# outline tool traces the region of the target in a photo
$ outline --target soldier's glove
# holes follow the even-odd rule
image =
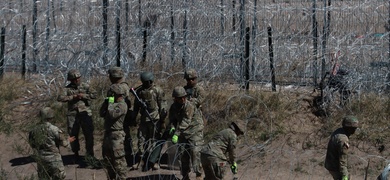
[[[173,135],[172,139],[172,143],[175,144],[178,142],[178,136],[177,135]]]
[[[114,103],[115,99],[114,97],[108,97],[108,102],[110,103]]]
[[[237,164],[235,161],[231,166],[231,170],[233,174],[237,174],[238,170],[237,169]],[[343,180],[344,180],[344,179],[343,178]]]
[[[173,126],[169,131],[169,135],[173,135],[175,132],[175,128]]]
[[[348,176],[344,176],[343,175],[342,180],[348,180]]]

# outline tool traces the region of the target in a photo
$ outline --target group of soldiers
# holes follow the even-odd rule
[[[223,180],[226,169],[229,165],[232,172],[237,174],[237,167],[235,149],[239,136],[244,134],[246,130],[246,125],[244,121],[240,120],[233,121],[229,127],[215,134],[208,143],[204,143],[203,134],[205,123],[201,110],[202,104],[205,99],[205,90],[197,84],[197,73],[194,69],[190,69],[185,72],[184,78],[188,83],[184,86],[178,86],[173,89],[172,94],[173,102],[168,109],[166,97],[163,89],[154,83],[154,75],[150,72],[144,72],[139,75],[142,85],[136,88],[130,88],[124,78],[124,71],[119,67],[112,67],[108,72],[111,84],[104,101],[100,107],[99,115],[104,118],[104,136],[102,146],[103,165],[106,169],[108,179],[125,179],[128,165],[134,170],[142,168],[143,173],[151,169],[156,170],[160,168],[158,162],[163,144],[168,141],[178,146],[180,165],[180,170],[183,180],[190,180],[191,166],[197,180],[202,179],[203,173],[206,180]],[[34,152],[33,156],[37,163],[39,179],[64,179],[66,174],[59,150],[59,146],[70,146],[75,158],[79,158],[80,145],[79,140],[79,132],[81,128],[85,138],[86,156],[96,160],[93,149],[94,143],[93,133],[94,129],[91,108],[91,100],[96,99],[97,95],[96,91],[87,84],[81,81],[81,73],[74,69],[68,72],[67,80],[71,82],[64,88],[63,93],[56,98],[60,102],[67,102],[67,117],[68,137],[59,128],[49,123],[55,118],[55,112],[49,107],[42,108],[40,112],[41,122],[32,129],[29,134],[29,142]],[[350,148],[349,141],[349,136],[355,133],[359,123],[355,116],[347,116],[342,119],[342,127],[333,132],[329,141],[325,162],[325,167],[335,180],[348,180],[347,157]],[[130,126],[137,126],[137,152],[133,152],[132,138],[130,132]],[[141,161],[135,164],[128,164],[126,158],[134,155],[140,156]],[[130,97],[132,93],[134,97],[134,102]]]
[[[150,72],[141,72],[140,77],[142,85],[136,88],[130,88],[124,78],[124,71],[119,67],[111,67],[108,72],[111,84],[104,101],[100,107],[99,114],[104,120],[104,135],[102,148],[103,166],[107,171],[107,179],[125,179],[128,165],[134,170],[140,168],[145,172],[151,169],[156,170],[160,168],[158,162],[163,144],[168,141],[178,147],[180,170],[183,180],[190,180],[191,167],[197,179],[203,179],[202,174],[206,180],[223,179],[225,172],[225,168],[229,165],[232,172],[237,174],[237,167],[235,149],[239,136],[244,134],[246,125],[242,120],[233,121],[228,128],[217,133],[208,143],[204,143],[203,134],[205,123],[201,110],[202,104],[205,99],[205,90],[197,84],[197,72],[193,69],[189,69],[183,74],[187,82],[186,86],[176,86],[172,92],[173,103],[168,107],[164,90],[154,83],[154,75]],[[42,121],[30,131],[29,142],[34,151],[34,156],[38,165],[38,173],[39,179],[65,179],[65,172],[58,146],[70,146],[75,158],[79,158],[80,145],[79,140],[79,132],[81,128],[85,138],[86,156],[96,160],[93,149],[94,143],[93,133],[94,129],[90,101],[97,98],[97,92],[85,82],[81,82],[81,74],[78,70],[74,69],[68,72],[67,79],[70,82],[56,100],[60,102],[66,102],[68,108],[67,117],[68,137],[57,127],[50,123],[56,113],[49,107],[44,107],[40,113]],[[130,132],[130,126],[137,126],[137,152],[133,152],[132,139]],[[126,157],[137,155],[142,159],[136,164],[127,164]],[[134,97],[134,102],[131,101],[131,93]]]

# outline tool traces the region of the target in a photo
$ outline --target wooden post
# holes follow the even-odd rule
[[[314,86],[317,86],[318,72],[318,63],[317,65],[318,58],[317,60],[318,52],[318,23],[316,19],[316,0],[313,0],[312,13],[312,26],[313,44],[313,80]]]
[[[109,0],[103,0],[102,16],[103,16],[102,30],[103,44],[103,55],[102,60],[103,58],[103,64],[106,65],[108,64],[107,56],[108,50],[108,38],[107,34],[108,24],[108,15],[107,17],[108,12]]]
[[[33,28],[32,32],[33,54],[33,65],[32,70],[33,72],[37,72],[37,60],[38,54],[37,43],[38,45],[37,38],[37,22],[38,24],[37,17],[38,11],[37,4],[37,0],[33,0],[33,9],[32,22]]]
[[[221,20],[220,24],[221,32],[221,36],[225,35],[224,34],[225,19],[224,16],[224,0],[221,0],[220,3],[221,7],[221,11],[220,22]]]
[[[21,56],[22,62],[22,75],[23,79],[26,79],[26,25],[23,25],[22,28],[22,35],[23,33],[22,42],[22,58]]]
[[[188,29],[187,14],[188,12],[187,8],[189,8],[188,3],[187,5],[187,0],[185,0],[185,8],[186,6],[184,13],[186,14],[184,14],[183,31],[183,52],[182,63],[183,69],[186,69],[187,65],[188,52],[187,47],[188,49],[187,45],[187,41]]]
[[[272,36],[272,28],[270,27],[267,28],[268,34],[268,38],[269,52],[270,62],[271,78],[272,87],[272,91],[276,91],[275,73],[274,64],[274,59],[273,61],[274,57],[273,51]]]
[[[45,36],[45,42],[46,40],[45,45],[46,43],[45,48],[45,62],[48,63],[49,63],[49,57],[50,41],[50,23],[51,25],[50,18],[50,1],[47,1],[46,19],[47,23],[46,25]]]
[[[245,0],[240,0],[240,11],[239,15],[240,31],[240,40],[239,44],[240,56],[240,73],[239,71],[240,77],[240,81],[243,81],[245,85],[245,59],[245,38],[246,34],[245,11]],[[246,88],[244,84],[242,88]]]
[[[252,31],[252,63],[250,75],[251,73],[254,79],[255,77],[255,65],[257,53],[255,48],[256,46],[257,27],[257,0],[254,0],[253,20]]]
[[[4,70],[4,64],[5,48],[5,27],[3,27],[1,28],[0,37],[0,78],[3,78]]]
[[[245,89],[248,90],[249,90],[250,71],[250,62],[249,64],[250,48],[249,44],[250,42],[250,27],[248,27],[246,28],[245,41],[245,53],[244,57],[245,61]]]
[[[121,7],[121,0],[117,0],[116,3],[116,66],[119,67],[121,66],[120,58],[121,56],[121,28],[120,19],[121,11],[120,13]]]
[[[171,33],[170,37],[171,45],[171,62],[174,63],[175,51],[175,39],[174,18],[173,10],[174,0],[171,0],[171,4],[170,15],[171,16],[170,19],[171,19],[170,26]]]

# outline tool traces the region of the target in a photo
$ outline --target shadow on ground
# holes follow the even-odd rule
[[[78,157],[80,158],[76,158],[72,155],[66,155],[61,157],[65,166],[68,165],[78,165],[78,168],[100,169],[102,168],[101,162],[100,161],[96,159],[92,159],[87,157],[81,156]],[[36,162],[33,157],[29,156],[25,157],[21,157],[15,158],[10,160],[11,166],[18,166],[25,165],[27,164]]]
[[[174,174],[170,175],[152,175],[137,177],[128,178],[125,180],[178,180],[180,179],[175,176],[177,175],[173,175]]]
[[[12,159],[9,161],[11,164],[11,166],[18,166],[27,164],[35,162],[35,160],[30,156],[26,156],[28,157],[21,157]]]

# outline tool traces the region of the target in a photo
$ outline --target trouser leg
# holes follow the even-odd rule
[[[94,144],[94,139],[93,135],[94,127],[92,117],[90,116],[85,112],[86,113],[81,113],[79,116],[80,125],[82,126],[82,130],[85,138],[86,148],[87,155],[92,156],[94,156],[94,152],[93,148]]]
[[[80,125],[78,120],[75,115],[74,117],[73,115],[71,116],[67,116],[68,133],[70,137],[74,136],[75,138],[75,140],[74,141],[70,143],[72,151],[72,152],[76,153],[80,150],[79,139],[79,135]]]

